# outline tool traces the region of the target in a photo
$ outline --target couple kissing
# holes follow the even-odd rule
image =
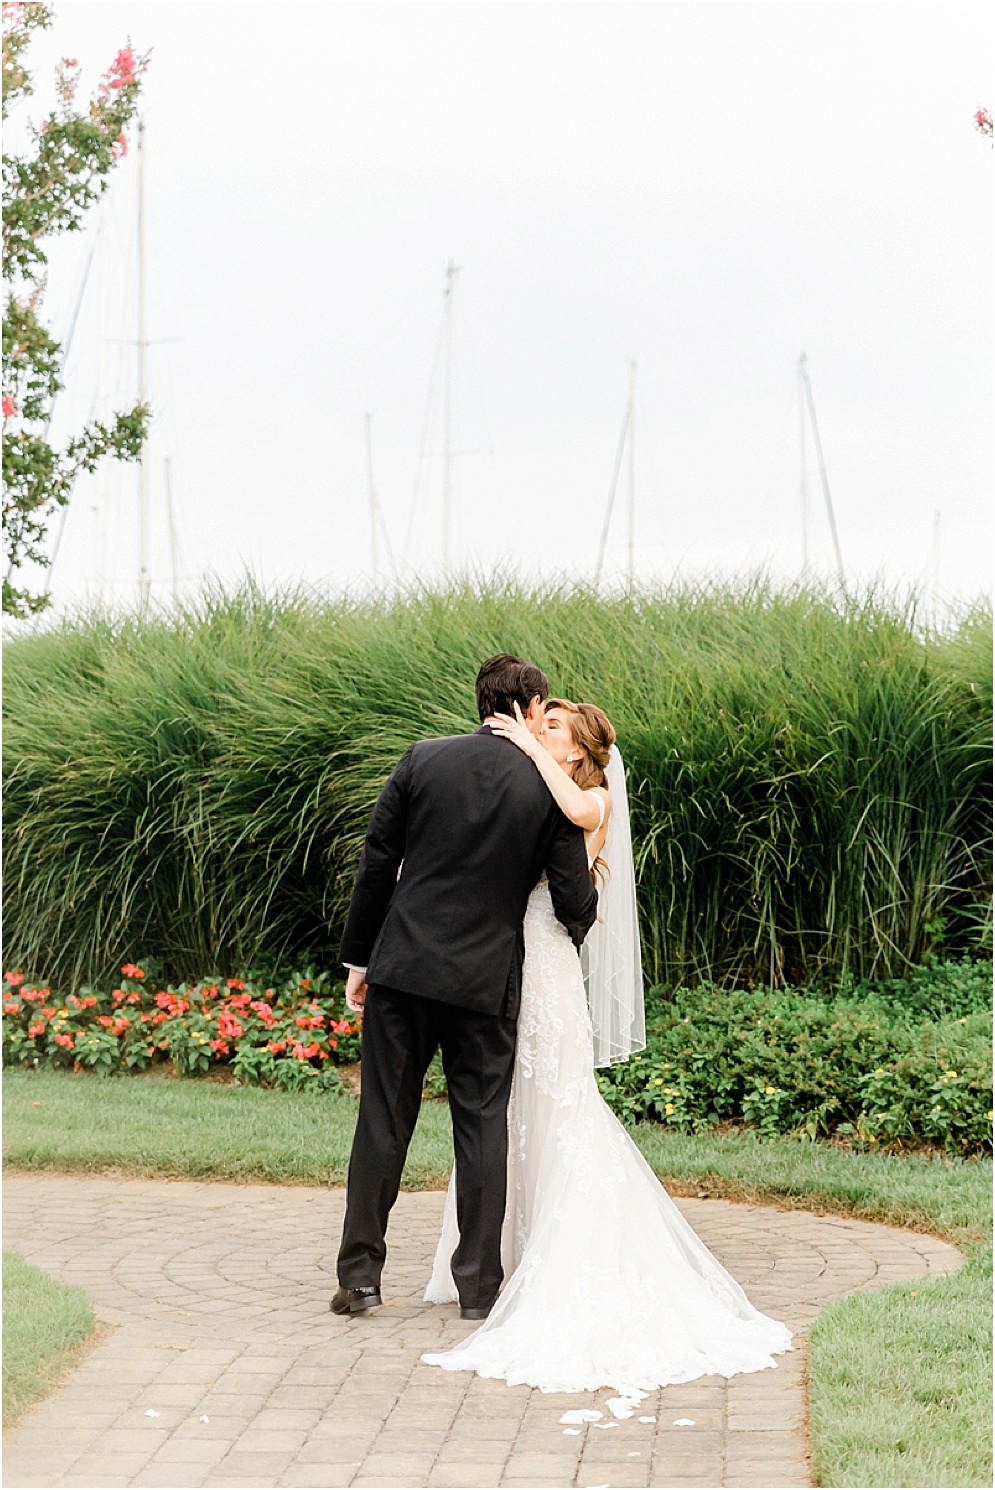
[[[455,1304],[477,1327],[451,1349],[422,1356],[430,1364],[564,1393],[612,1387],[634,1400],[657,1387],[714,1373],[726,1376],[776,1366],[773,1356],[791,1348],[787,1327],[759,1313],[686,1222],[598,1091],[596,1067],[626,1059],[645,1045],[642,975],[626,779],[612,724],[599,706],[553,697],[543,669],[514,655],[500,654],[484,662],[475,681],[480,728],[470,735],[420,740],[407,749],[383,788],[369,821],[341,946],[350,1009],[364,1014],[360,1110],[350,1162],[334,1314],[357,1318],[380,1305],[387,1225],[417,1117],[425,1072],[439,1049],[448,1085],[456,1157],[426,1302]]]

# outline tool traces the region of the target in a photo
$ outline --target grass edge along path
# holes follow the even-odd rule
[[[108,1078],[7,1068],[3,1084],[4,1162],[8,1168],[236,1182],[344,1185],[357,1105],[353,1097],[308,1092],[292,1093],[199,1080],[125,1076]],[[675,1194],[701,1195],[847,1216],[929,1232],[960,1246],[987,1240],[991,1217],[990,1160],[861,1153],[792,1138],[760,1138],[754,1131],[684,1135],[650,1121],[629,1130],[652,1168]],[[401,1185],[408,1190],[445,1188],[453,1160],[448,1106],[443,1102],[424,1102]]]
[[[643,1154],[672,1194],[700,1195],[843,1215],[932,1233],[963,1248],[968,1263],[951,1277],[857,1293],[824,1309],[809,1335],[810,1430],[814,1472],[819,1485],[983,1486],[991,1484],[990,1370],[991,1161],[857,1153],[789,1138],[762,1139],[752,1132],[684,1136],[645,1122],[631,1131]],[[5,1160],[10,1169],[98,1173],[240,1182],[343,1184],[356,1107],[354,1099],[228,1087],[208,1082],[143,1078],[106,1079],[9,1070],[4,1085]],[[447,1180],[452,1152],[446,1104],[424,1103],[403,1180],[407,1189],[440,1188]]]
[[[101,1337],[102,1327],[97,1323],[91,1303],[82,1288],[61,1284],[14,1252],[4,1250],[2,1264],[3,1314],[3,1355],[2,1410],[4,1428],[12,1427],[29,1407],[48,1394]]]

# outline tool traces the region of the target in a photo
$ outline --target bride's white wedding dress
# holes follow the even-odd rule
[[[630,1397],[707,1374],[729,1376],[775,1366],[774,1355],[790,1349],[791,1331],[753,1308],[740,1286],[697,1238],[599,1093],[594,1068],[592,1032],[580,960],[565,928],[556,920],[545,879],[531,894],[525,920],[526,950],[515,1070],[509,1109],[509,1190],[502,1244],[505,1285],[486,1321],[455,1348],[421,1357],[429,1364],[556,1392],[575,1392],[609,1386]],[[441,1303],[458,1299],[449,1264],[459,1238],[452,1182],[426,1300]]]

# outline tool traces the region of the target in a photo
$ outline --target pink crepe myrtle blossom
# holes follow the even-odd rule
[[[984,107],[979,107],[973,116],[975,125],[979,132],[988,137],[991,138],[993,134],[993,119],[990,110]]]
[[[119,51],[100,84],[99,91],[105,94],[133,84],[137,81],[136,72],[136,60],[132,49],[129,45]]]
[[[122,131],[112,147],[111,153],[114,160],[118,160],[124,157],[127,153],[128,148],[126,135]]]
[[[9,395],[4,395],[2,399],[2,411],[4,419],[16,417],[17,411],[13,400]]]

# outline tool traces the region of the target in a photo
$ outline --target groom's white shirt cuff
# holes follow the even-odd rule
[[[365,974],[367,970],[366,966],[361,967],[350,963],[344,963],[342,964],[351,970],[364,974]]]

